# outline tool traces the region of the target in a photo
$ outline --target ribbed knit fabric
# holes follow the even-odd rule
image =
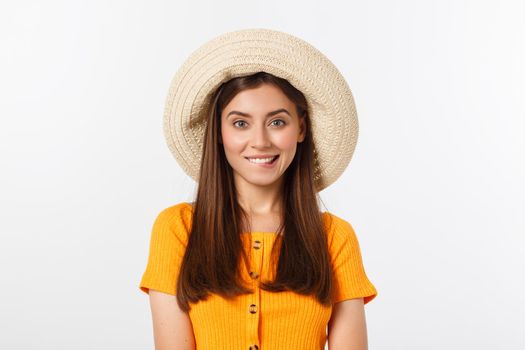
[[[261,289],[257,286],[259,279],[270,279],[274,277],[270,268],[270,253],[276,234],[271,232],[253,232],[240,234],[246,250],[251,249],[251,257],[250,270],[260,275],[252,279],[244,264],[239,264],[244,280],[253,282],[251,286],[255,293],[237,297],[231,301],[214,294],[207,299],[192,305],[189,313],[195,337],[197,350],[248,349],[271,350],[323,350],[326,343],[326,328],[332,312],[332,306],[326,307],[318,303],[314,297],[300,295],[290,291],[273,293]],[[182,260],[191,226],[192,207],[190,203],[182,202],[161,211],[154,223],[152,228],[148,263],[139,286],[141,290],[147,293],[151,289],[174,295],[178,274],[178,269]],[[328,216],[332,216],[333,222],[330,230],[326,229],[334,276],[334,288],[333,297],[334,303],[348,299],[363,297],[365,305],[377,296],[376,288],[368,279],[363,266],[358,240],[352,226],[346,221],[328,212],[323,212],[324,228],[328,228]]]

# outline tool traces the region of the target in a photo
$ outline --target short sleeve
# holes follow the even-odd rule
[[[375,287],[368,278],[365,272],[358,240],[353,228],[350,223],[332,214],[328,214],[332,219],[329,229],[329,241],[331,258],[334,277],[333,304],[344,300],[363,297],[365,304],[374,299],[378,294]]]
[[[191,214],[188,210],[189,203],[179,203],[160,212],[154,222],[151,232],[149,250],[149,254],[146,268],[142,276],[139,287],[144,292],[149,294],[149,290],[151,289],[173,295],[176,295],[176,285],[180,267],[187,243],[188,231],[188,220]]]

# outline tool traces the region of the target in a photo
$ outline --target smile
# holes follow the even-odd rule
[[[278,154],[277,156],[266,158],[246,158],[250,163],[257,164],[273,164],[275,161],[279,156]]]

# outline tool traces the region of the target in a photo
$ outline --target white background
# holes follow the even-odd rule
[[[525,185],[525,21],[525,7],[521,1],[320,1],[315,3],[284,1],[126,1],[4,1],[0,8],[0,237],[0,349],[153,349],[152,327],[147,296],[137,288],[146,263],[151,226],[156,215],[164,208],[192,198],[196,184],[184,174],[167,148],[162,131],[164,101],[171,78],[184,59],[205,41],[226,31],[252,27],[265,27],[285,31],[307,40],[328,56],[344,74],[354,94],[360,122],[359,140],[351,163],[339,180],[321,193],[326,209],[350,221],[358,234],[366,271],[380,294],[366,306],[370,350],[524,349]]]

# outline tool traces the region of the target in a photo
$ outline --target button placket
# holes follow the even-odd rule
[[[249,272],[250,276],[253,280],[257,279],[259,276],[259,272],[261,268],[262,264],[262,242],[263,244],[262,238],[257,235],[255,235],[255,236],[252,240],[251,246],[253,251],[251,256],[254,256],[254,262],[253,260],[251,271]],[[255,281],[254,286],[258,285]]]
[[[249,273],[252,280],[252,288],[254,292],[248,299],[248,303],[246,312],[248,313],[248,318],[249,322],[247,322],[249,334],[249,349],[259,349],[259,334],[260,306],[260,289],[258,285],[259,272],[262,266],[263,252],[263,237],[261,233],[251,233],[251,260]]]

